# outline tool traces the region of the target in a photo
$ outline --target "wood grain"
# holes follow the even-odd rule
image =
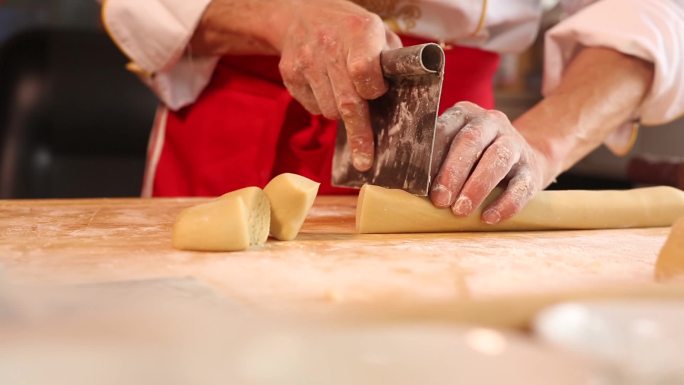
[[[424,304],[460,301],[490,301],[511,296],[545,295],[556,292],[583,291],[623,285],[643,285],[653,282],[653,267],[668,231],[664,228],[585,231],[377,235],[354,234],[355,197],[318,197],[299,237],[291,242],[268,241],[265,246],[243,252],[209,253],[178,251],[170,247],[171,226],[177,213],[183,208],[204,201],[200,199],[115,199],[0,201],[0,264],[5,276],[16,282],[66,284],[172,277],[193,277],[233,300],[259,307],[279,309],[329,308],[341,305],[359,304],[365,306],[387,305],[395,302]]]

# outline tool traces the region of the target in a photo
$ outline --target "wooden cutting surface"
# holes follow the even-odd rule
[[[170,245],[171,226],[179,210],[203,200],[199,199],[117,199],[0,201],[0,263],[4,277],[17,282],[71,284],[176,277],[192,277],[231,299],[249,304],[280,307],[350,303],[378,304],[399,299],[409,302],[496,298],[502,296],[597,288],[617,284],[641,284],[653,281],[653,267],[668,232],[665,228],[586,231],[428,234],[378,235],[354,235],[355,197],[319,197],[299,237],[291,242],[269,241],[265,246],[242,252],[222,253],[201,253],[174,250]]]

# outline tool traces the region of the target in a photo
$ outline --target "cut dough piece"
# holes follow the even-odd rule
[[[264,190],[270,201],[271,205],[271,218],[270,233],[274,238],[285,241],[294,239],[297,235],[313,203],[318,191],[319,183],[299,175],[288,173],[277,175],[268,183]]]
[[[655,269],[655,275],[657,280],[665,280],[677,277],[684,277],[684,216],[673,225],[667,240],[658,257]]]
[[[244,250],[253,245],[263,245],[268,237],[270,222],[270,206],[268,198],[262,190],[256,187],[246,187],[226,194],[212,201],[184,209],[178,216],[173,228],[172,244],[175,248],[187,250],[208,251],[229,251]]]
[[[357,204],[356,221],[356,228],[359,233],[400,233],[423,232],[524,230],[581,229],[596,229],[669,226],[679,217],[684,216],[684,192],[674,188],[662,186],[620,191],[592,191],[578,190],[556,191],[542,191],[518,214],[512,218],[496,225],[487,225],[480,221],[481,207],[469,217],[461,218],[454,216],[449,208],[443,209],[434,207],[428,199],[415,196],[402,190],[389,189],[365,184],[361,190]],[[492,201],[501,192],[497,189],[487,200],[483,206]]]

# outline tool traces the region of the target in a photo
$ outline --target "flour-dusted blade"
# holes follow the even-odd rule
[[[444,54],[442,48],[436,44],[430,43],[383,52],[381,60],[384,75],[389,83],[389,91],[381,97],[369,102],[372,128],[374,132],[375,148],[375,160],[371,169],[365,172],[359,172],[353,166],[345,128],[343,122],[339,124],[333,161],[332,182],[334,186],[359,188],[366,183],[392,188],[401,188],[416,195],[427,196],[431,180],[432,156],[434,145],[436,123],[444,71]]]

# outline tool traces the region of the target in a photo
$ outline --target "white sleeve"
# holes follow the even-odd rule
[[[653,84],[646,98],[634,116],[646,124],[662,124],[684,115],[684,0],[601,0],[582,9],[550,30],[545,37],[545,67],[543,93],[548,94],[558,85],[565,69],[576,53],[583,47],[597,46],[611,48],[623,53],[637,57],[654,64],[655,71]]]
[[[218,60],[218,57],[194,57],[188,53],[186,48],[203,13],[211,0],[104,0],[102,7],[102,20],[108,32],[117,45],[133,62],[127,67],[137,74],[158,96],[169,108],[175,110],[194,102],[209,81]]]

